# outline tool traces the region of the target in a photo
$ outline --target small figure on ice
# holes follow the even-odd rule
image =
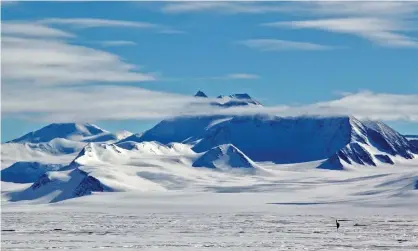
[[[340,226],[340,222],[339,224],[338,219],[336,219],[336,227],[338,232],[338,230]]]

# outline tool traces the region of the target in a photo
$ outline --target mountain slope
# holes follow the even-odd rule
[[[254,99],[249,95],[245,93],[241,94],[234,94],[227,96],[223,96],[221,95],[216,98],[219,100],[211,104],[217,106],[218,106],[226,108],[242,106],[262,106],[261,103]]]
[[[205,132],[207,127],[219,120],[228,118],[224,116],[200,116],[198,117],[183,117],[171,119],[164,120],[159,123],[149,130],[139,135],[133,135],[122,140],[116,143],[118,144],[124,142],[131,141],[135,142],[154,141],[159,142],[163,144],[167,144],[173,142],[186,143],[190,143],[200,139]]]
[[[254,162],[247,157],[238,149],[234,146],[230,144],[223,145],[217,146],[209,150],[196,160],[193,164],[194,167],[199,167],[218,168],[222,169],[235,168],[254,168],[255,166]]]
[[[36,181],[44,174],[49,171],[55,171],[60,169],[64,165],[56,164],[46,164],[38,162],[32,162],[20,161],[22,162],[17,162],[10,166],[2,170],[1,171],[1,180],[6,182],[21,183],[31,183]]]
[[[26,134],[21,137],[7,142],[8,143],[41,143],[48,142],[52,140],[57,138],[61,138],[71,140],[82,141],[82,137],[83,138],[101,134],[108,132],[94,125],[90,124],[64,123],[54,123],[44,127],[40,129]]]

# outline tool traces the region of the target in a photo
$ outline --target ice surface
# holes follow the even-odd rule
[[[151,194],[114,193],[75,199],[61,203],[45,205],[2,204],[2,250],[70,249],[75,250],[214,250],[382,250],[418,250],[418,218],[416,212],[417,203],[406,206],[391,204],[386,207],[372,204],[364,205],[357,203],[323,204],[311,202],[287,205],[282,193],[275,194],[263,193],[220,194],[202,193],[155,193]],[[340,219],[341,227],[337,233],[335,226],[335,218]],[[292,201],[297,202],[296,196]]]

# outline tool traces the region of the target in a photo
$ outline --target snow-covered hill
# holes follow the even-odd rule
[[[255,163],[244,154],[241,151],[231,144],[226,144],[224,145],[220,145],[213,148],[209,150],[195,161],[193,164],[194,167],[204,167],[221,169],[236,168],[255,168]]]
[[[113,134],[94,125],[88,124],[64,123],[54,123],[6,143],[1,145],[2,169],[1,181],[16,182],[21,183],[28,182],[32,182],[47,171],[56,170],[60,167],[65,166],[81,151],[88,142],[102,142],[111,143],[132,135],[132,134],[126,131]]]

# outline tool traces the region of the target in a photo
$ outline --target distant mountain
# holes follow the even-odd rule
[[[134,140],[138,142],[155,141],[165,144],[172,142],[180,142],[194,145],[192,149],[197,152],[205,152],[217,146],[225,144],[232,144],[252,160],[257,161],[272,161],[279,164],[296,163],[330,159],[321,168],[341,169],[343,165],[359,164],[364,165],[376,165],[380,163],[393,164],[392,157],[398,156],[407,159],[414,158],[414,153],[418,152],[417,148],[404,137],[383,123],[368,121],[361,121],[353,117],[342,116],[332,117],[282,117],[258,115],[254,116],[213,116],[180,118],[164,120]]]
[[[73,154],[79,152],[83,148],[86,143],[82,142],[74,141],[61,138],[56,138],[48,142],[36,143],[8,143],[2,144],[1,149],[2,158],[8,159],[8,158],[12,159],[21,160],[32,159],[37,157],[35,156],[41,157],[47,155],[58,155]]]
[[[262,106],[261,103],[254,99],[249,95],[245,93],[242,94],[234,94],[227,96],[223,96],[221,95],[216,98],[220,101],[217,101],[213,103],[212,104],[212,105],[226,108],[244,106]]]
[[[28,133],[16,139],[6,142],[7,143],[46,143],[51,141],[55,139],[63,139],[80,142],[102,142],[119,140],[125,137],[132,135],[130,132],[125,131],[115,134],[109,132],[95,125],[91,124],[63,123],[53,123],[42,128],[38,130]]]
[[[46,172],[56,170],[68,164],[63,162],[71,156],[80,152],[88,142],[102,142],[111,143],[133,134],[126,131],[119,132],[114,134],[104,130],[94,125],[88,124],[64,123],[54,123],[33,132],[28,133],[21,137],[1,145],[2,167],[2,181],[21,183],[33,182]]]
[[[112,133],[90,124],[63,123],[59,124],[52,124],[2,145],[2,181],[20,183],[33,183],[31,187],[19,191],[7,193],[11,201],[46,198],[48,203],[104,191],[128,191],[132,190],[149,191],[161,191],[172,188],[177,189],[186,187],[192,182],[201,182],[197,187],[211,184],[213,177],[221,180],[228,175],[244,172],[253,175],[259,174],[269,176],[280,173],[273,169],[283,167],[275,164],[314,163],[313,168],[340,170],[362,166],[394,165],[415,158],[418,153],[418,137],[410,136],[405,137],[382,122],[360,120],[349,116],[331,116],[327,117],[315,116],[281,117],[258,114],[260,115],[220,115],[179,117],[163,120],[152,128],[140,134],[132,134],[128,132]],[[211,99],[212,105],[227,108],[238,106],[263,106],[247,94],[234,94]],[[205,167],[210,169],[231,171],[226,173],[191,167]],[[195,96],[199,98],[207,98],[206,94],[200,91]],[[229,191],[227,184],[221,190]]]
[[[197,97],[201,97],[206,98],[208,97],[204,92],[200,91],[199,91],[193,96]]]
[[[110,161],[114,159],[120,159],[122,155],[121,155],[125,150],[113,144],[88,143],[80,152],[70,165],[72,164],[81,165],[101,164],[101,163]]]
[[[297,163],[331,158],[334,154],[338,154],[346,164],[376,165],[376,161],[392,162],[387,158],[379,155],[398,156],[407,159],[413,158],[413,154],[418,152],[418,150],[401,135],[383,123],[377,122],[362,122],[352,117],[306,117],[286,118],[263,116],[255,116],[251,117],[236,117],[218,124],[209,128],[203,137],[192,149],[197,152],[203,152],[217,145],[231,143],[255,161],[271,161],[282,164],[289,163]],[[364,155],[374,155],[368,159]]]
[[[244,154],[238,149],[234,146],[230,144],[226,144],[224,145],[220,145],[213,148],[209,150],[196,160],[193,164],[194,167],[202,167],[222,169],[235,168],[255,168],[255,163],[251,160]]]
[[[205,132],[207,127],[208,127],[212,124],[222,120],[228,117],[224,116],[200,116],[196,117],[182,117],[164,120],[159,123],[152,128],[139,135],[135,134],[122,140],[116,143],[120,143],[130,141],[137,142],[152,141],[156,141],[165,144],[172,142],[191,143],[196,140],[200,139]]]
[[[28,133],[21,137],[7,142],[8,143],[45,143],[57,138],[61,138],[71,140],[82,141],[87,138],[105,133],[109,133],[108,132],[94,125],[90,124],[64,123],[53,123],[42,128],[38,130]]]
[[[70,170],[57,172],[49,172],[44,174],[28,188],[22,191],[10,193],[10,201],[31,200],[45,198],[50,202],[55,202],[91,194],[95,192],[112,191],[108,187],[104,186],[99,180],[78,168]],[[59,193],[55,193],[58,189]]]
[[[9,141],[2,145],[2,154],[8,155],[8,153],[18,148],[22,151],[29,151],[55,155],[70,154],[79,152],[88,142],[107,142],[112,143],[120,140],[133,134],[131,132],[124,131],[114,134],[102,129],[95,125],[89,124],[65,123],[53,123],[35,131],[26,134],[16,139]]]
[[[31,162],[21,161],[16,163],[2,170],[1,171],[1,180],[6,182],[23,183],[30,183],[35,182],[44,174],[49,171],[55,171],[60,169],[64,165],[54,164],[46,164],[38,162]]]

